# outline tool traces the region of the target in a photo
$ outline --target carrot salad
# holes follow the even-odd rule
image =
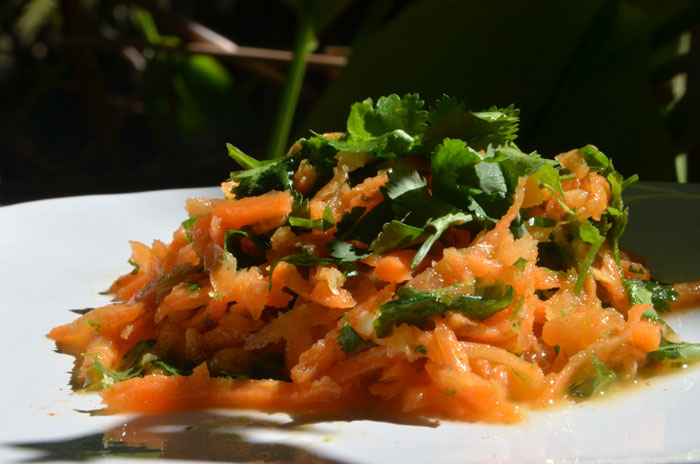
[[[590,144],[549,159],[521,151],[515,143],[519,114],[512,106],[475,112],[446,96],[427,109],[417,95],[393,96],[353,104],[344,133],[316,134],[295,143],[285,157],[260,162],[228,144],[229,155],[243,167],[222,184],[223,199],[191,198],[185,204],[189,217],[176,229],[169,245],[157,240],[150,246],[131,241],[133,271],[118,278],[110,288],[116,302],[93,310],[49,333],[63,351],[78,357],[75,379],[83,388],[100,390],[107,412],[150,412],[216,407],[295,412],[346,412],[367,408],[390,413],[471,421],[516,422],[522,419],[522,405],[545,406],[563,399],[597,396],[616,381],[633,380],[641,368],[655,369],[700,358],[700,345],[682,342],[659,316],[675,306],[699,303],[700,282],[668,285],[653,280],[644,265],[617,246],[629,216],[621,192],[637,178],[623,178],[606,155]]]

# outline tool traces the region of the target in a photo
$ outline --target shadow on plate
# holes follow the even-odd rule
[[[243,415],[230,415],[214,412],[188,412],[180,413],[143,415],[135,417],[109,431],[54,441],[15,443],[8,444],[16,448],[37,452],[37,456],[19,462],[32,463],[62,461],[89,461],[104,458],[123,458],[184,460],[220,462],[305,463],[331,464],[344,462],[322,456],[301,445],[295,445],[288,435],[282,436],[273,432],[302,434],[319,444],[334,440],[333,432],[310,426],[311,424],[334,420],[346,421],[363,419],[382,420],[365,414],[357,417],[309,416],[296,416],[285,422]],[[390,422],[435,427],[440,423],[435,421],[394,419]]]
[[[252,440],[249,432],[274,429],[286,430],[303,428],[291,423],[282,423],[271,420],[206,412],[144,415],[136,417],[109,431],[55,441],[18,443],[12,443],[12,447],[39,452],[38,456],[21,462],[88,461],[108,457],[131,458],[149,458],[225,462],[240,462],[329,463],[338,463],[342,461],[325,458],[295,445],[265,441]],[[304,427],[304,433],[314,432]]]

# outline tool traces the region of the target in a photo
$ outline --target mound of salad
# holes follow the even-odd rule
[[[604,153],[591,144],[548,159],[521,151],[515,143],[520,112],[512,106],[473,113],[461,102],[446,96],[427,109],[417,94],[363,100],[352,106],[344,133],[313,134],[296,142],[284,157],[260,162],[228,144],[228,153],[242,168],[222,184],[223,198],[191,198],[185,203],[188,218],[177,227],[169,244],[156,240],[149,246],[131,241],[133,270],[117,279],[109,290],[116,302],[90,311],[48,333],[63,351],[78,357],[74,380],[80,388],[99,390],[108,412],[157,412],[209,407],[246,408],[296,413],[378,411],[392,414],[471,421],[516,422],[522,419],[522,405],[547,406],[562,399],[596,397],[614,383],[636,379],[641,370],[659,371],[700,358],[700,345],[683,342],[659,316],[673,308],[700,302],[700,282],[667,285],[654,280],[645,266],[618,246],[629,215],[621,194],[637,177],[624,178]]]

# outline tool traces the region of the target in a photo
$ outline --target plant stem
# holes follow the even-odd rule
[[[269,159],[282,156],[286,148],[307,64],[307,59],[316,40],[314,25],[311,15],[301,11],[299,18],[299,25],[295,41],[294,52],[279,107],[277,111],[276,118],[266,154]]]

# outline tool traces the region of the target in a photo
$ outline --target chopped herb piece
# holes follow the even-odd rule
[[[644,280],[637,278],[624,280],[624,285],[627,292],[630,303],[635,304],[653,304],[654,308],[657,312],[666,312],[671,311],[668,302],[676,302],[678,294],[673,289],[672,285],[666,285],[650,280]]]
[[[591,266],[601,247],[605,241],[605,234],[601,235],[596,228],[591,225],[590,227],[585,226],[579,227],[579,235],[584,243],[585,242],[590,243],[588,250],[583,260],[578,263],[578,275],[574,290],[576,295],[580,294]],[[580,224],[591,224],[587,221]]]
[[[103,388],[111,388],[114,383],[137,377],[143,377],[149,365],[155,365],[161,368],[169,375],[189,375],[192,371],[185,369],[181,369],[171,366],[159,359],[149,351],[155,343],[153,339],[140,341],[126,353],[122,359],[120,367],[116,369],[110,369],[106,368],[99,358],[97,354],[89,353],[83,355],[93,359],[92,369],[101,376],[101,383]]]
[[[200,321],[205,328],[206,330],[210,330],[214,328],[217,324],[210,318],[209,314],[206,314],[205,317],[200,320]]]
[[[513,266],[520,270],[522,272],[524,271],[527,264],[530,261],[522,257],[518,258],[513,265]]]
[[[558,223],[554,219],[543,217],[532,217],[527,220],[528,225],[536,227],[545,228],[551,228],[555,227]]]
[[[583,398],[587,398],[599,393],[601,393],[618,379],[614,371],[604,363],[600,361],[594,353],[591,358],[591,362],[593,367],[593,373],[583,380],[575,383],[570,389],[570,394],[577,397]]]
[[[414,348],[414,352],[425,355],[427,354],[427,348],[425,345],[419,344],[421,345],[416,345]]]
[[[349,323],[345,322],[343,326],[340,330],[336,341],[338,345],[341,345],[341,349],[348,355],[361,351],[370,347],[375,344],[370,340],[365,340],[359,335]]]
[[[287,262],[287,263],[299,266],[310,267],[316,264],[328,264],[336,262],[333,258],[322,257],[311,255],[305,247],[301,246],[299,248],[301,253],[286,256],[272,263],[269,272],[269,289],[272,285],[272,277],[274,270],[280,262]]]
[[[228,230],[225,235],[224,243],[226,251],[235,257],[237,261],[237,269],[247,268],[255,265],[260,264],[256,259],[244,250],[241,241],[244,238],[248,239],[263,253],[267,247],[262,239],[254,235],[241,230]]]
[[[156,361],[151,361],[151,364],[160,368],[168,375],[191,375],[191,369],[181,369],[168,364],[162,361]]]
[[[352,106],[347,123],[348,132],[353,140],[368,140],[397,130],[401,130],[410,135],[416,135],[424,132],[429,113],[422,109],[424,103],[417,94],[408,94],[403,97],[393,94],[386,97],[381,97],[374,106],[372,99],[367,99]]]
[[[579,151],[583,156],[586,163],[590,169],[595,171],[611,169],[612,165],[608,157],[601,152],[594,146],[589,144],[579,149]]]
[[[131,272],[129,272],[133,275],[137,275],[138,274],[140,269],[140,265],[132,260],[133,259],[129,259],[128,262],[129,264],[133,266],[133,268]]]
[[[438,100],[429,114],[428,122],[429,126],[424,137],[428,143],[432,141],[438,143],[447,137],[463,139],[477,150],[484,149],[490,144],[501,145],[515,140],[519,121],[519,110],[512,105],[506,108],[490,107],[487,111],[475,112],[465,110],[464,103],[448,96],[444,96]]]
[[[238,199],[253,196],[259,195],[271,190],[292,190],[292,179],[294,172],[298,166],[299,159],[287,157],[282,159],[267,161],[263,161],[256,167],[231,173],[230,179],[238,184],[231,191]]]
[[[198,216],[196,216],[183,221],[182,220],[181,226],[182,224],[183,229],[187,230],[192,228],[198,219]]]
[[[382,305],[379,309],[379,316],[374,323],[374,329],[377,336],[381,338],[389,335],[394,327],[404,323],[415,325],[422,325],[430,316],[443,315],[449,310],[459,311],[468,316],[476,319],[483,320],[508,307],[514,297],[513,288],[500,282],[495,284],[476,286],[475,295],[459,295],[454,297],[449,294],[455,290],[452,286],[429,292],[422,292],[406,286],[399,288],[397,292],[398,298]]]
[[[253,158],[249,156],[236,147],[229,143],[225,143],[228,151],[228,155],[233,159],[244,169],[254,169],[262,167],[264,163]]]
[[[335,259],[336,259],[341,263],[347,263],[357,261],[365,258],[371,255],[373,253],[368,249],[362,248],[347,242],[336,240],[334,240],[325,245],[330,251],[330,256]]]
[[[537,170],[535,174],[540,183],[546,186],[555,190],[563,199],[564,193],[562,188],[558,171],[551,165],[543,165]],[[565,211],[570,212],[570,210],[564,204]]]
[[[357,267],[352,263],[345,263],[341,262],[341,267],[343,271],[343,276],[346,278],[353,277],[359,275],[359,273]]]
[[[412,269],[416,268],[422,261],[428,253],[434,244],[440,237],[450,226],[463,224],[472,221],[474,217],[470,214],[466,214],[461,212],[457,212],[451,213],[430,221],[426,224],[426,228],[430,228],[434,230],[421,246],[413,258],[410,264]]]
[[[198,218],[198,216],[184,220],[181,224],[185,232],[185,234],[187,238],[190,242],[193,240],[193,235],[191,230]]]
[[[402,249],[419,243],[421,238],[425,236],[425,230],[421,228],[408,225],[396,220],[394,220],[385,224],[375,240],[370,245],[370,250],[376,254],[381,254],[388,251]]]
[[[323,218],[315,220],[299,217],[289,216],[289,224],[294,227],[300,227],[315,230],[320,230],[325,231],[333,227],[335,224],[333,213],[329,206],[324,209]]]
[[[662,338],[659,348],[646,354],[648,359],[659,362],[690,362],[700,360],[700,344],[694,343],[674,343]]]

